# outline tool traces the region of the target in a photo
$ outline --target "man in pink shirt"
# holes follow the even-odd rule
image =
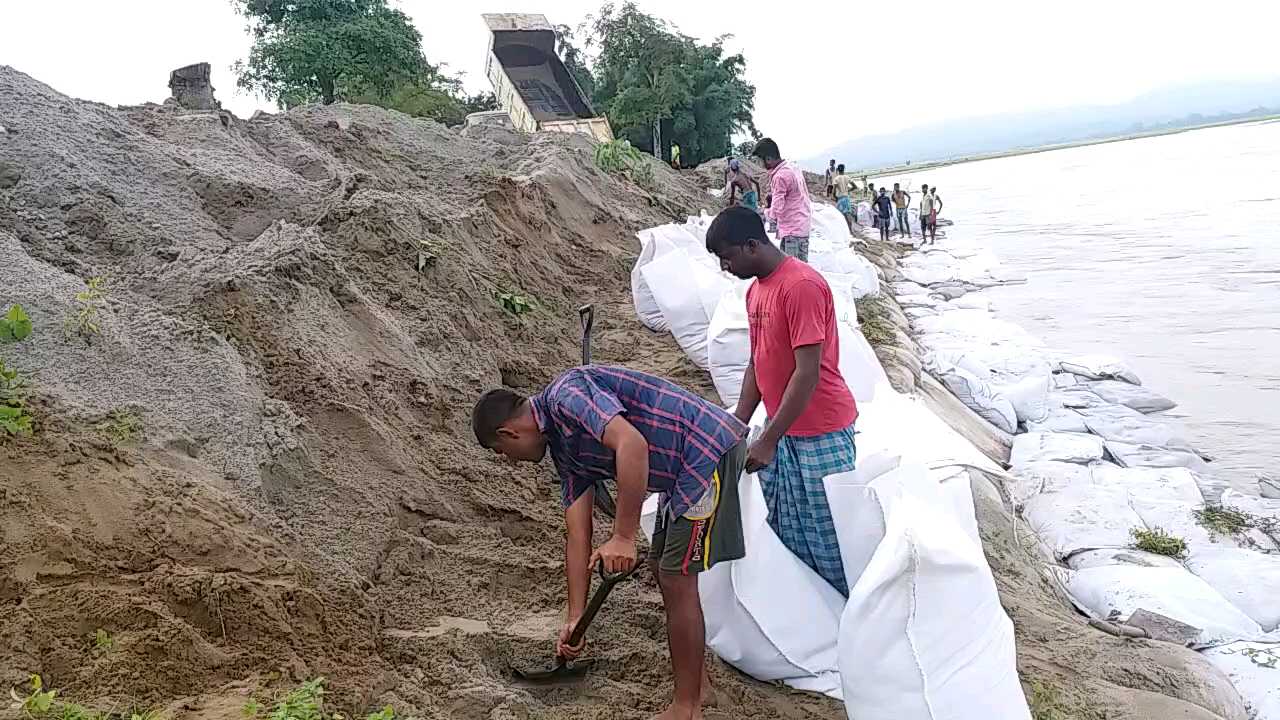
[[[777,223],[777,231],[783,253],[807,262],[811,219],[810,199],[806,183],[801,169],[782,159],[776,142],[768,138],[762,138],[756,145],[752,155],[762,160],[767,170],[770,183],[771,200],[767,212],[768,219]]]
[[[849,590],[822,478],[854,469],[856,454],[853,428],[858,413],[855,400],[839,369],[838,321],[830,288],[820,273],[806,264],[784,254],[769,241],[760,217],[744,207],[723,210],[707,229],[706,248],[719,258],[721,268],[742,279],[755,278],[746,295],[751,351],[735,416],[747,423],[762,400],[769,417],[759,436],[748,448],[745,470],[759,473],[772,528],[789,549],[846,597]]]

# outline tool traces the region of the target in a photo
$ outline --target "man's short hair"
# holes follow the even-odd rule
[[[498,438],[498,429],[506,422],[517,415],[526,400],[523,396],[504,387],[486,392],[477,402],[473,410],[472,419],[473,430],[480,445],[485,448],[491,448]]]
[[[840,164],[836,167],[837,171],[843,173],[845,170],[845,166],[844,164]]]
[[[714,253],[716,248],[738,247],[745,246],[750,239],[754,239],[763,244],[770,244],[763,222],[758,214],[754,211],[742,206],[734,206],[721,211],[710,224],[706,236],[706,245],[708,250]]]
[[[764,160],[775,159],[781,159],[781,155],[777,144],[771,138],[763,138],[757,142],[751,156]]]

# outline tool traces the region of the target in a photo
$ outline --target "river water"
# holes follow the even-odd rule
[[[1258,473],[1280,473],[1280,121],[1200,130],[1171,135],[955,165],[888,180],[939,186],[952,236],[973,237],[992,250],[1008,268],[1027,272],[1029,283],[987,290],[997,313],[1063,351],[1116,354],[1134,366],[1146,385],[1181,404],[1168,414],[1179,417],[1196,447],[1214,458],[1214,475],[1243,491],[1255,493]]]

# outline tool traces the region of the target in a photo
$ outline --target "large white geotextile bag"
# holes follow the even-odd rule
[[[1102,439],[1092,435],[1077,433],[1039,432],[1029,432],[1015,436],[1010,458],[1010,465],[1016,470],[1020,466],[1031,462],[1050,461],[1081,463],[1088,463],[1102,459],[1104,445]]]
[[[655,331],[667,331],[669,327],[642,273],[642,268],[657,258],[677,249],[698,249],[699,240],[683,226],[670,224],[641,230],[637,235],[641,244],[641,252],[631,272],[633,302],[640,320],[649,328]]]
[[[735,406],[739,398],[744,374],[750,360],[750,339],[745,297],[747,284],[736,284],[724,293],[712,317],[708,330],[708,351],[709,371],[718,394],[725,406]]]
[[[1121,488],[1096,485],[1071,485],[1058,492],[1039,494],[1026,501],[1022,514],[1030,527],[1057,556],[1064,559],[1080,551],[1102,548],[1120,548],[1128,546],[1132,541],[1130,531],[1134,528],[1145,528],[1142,519],[1129,506],[1127,493]]]
[[[1280,720],[1280,643],[1237,642],[1203,651],[1206,658],[1226,674],[1250,709],[1252,720]]]
[[[952,366],[941,371],[941,378],[946,386],[957,396],[960,401],[997,428],[1008,433],[1016,432],[1017,416],[1013,406],[1009,400],[992,390],[988,383],[962,368]]]
[[[674,250],[653,260],[641,268],[641,273],[678,343],[691,360],[705,371],[709,366],[707,347],[710,318],[724,292],[732,283],[721,273],[702,262],[696,261],[682,250]]]
[[[1280,556],[1264,554],[1255,550],[1235,548],[1207,548],[1193,553],[1187,561],[1187,568],[1215,588],[1230,602],[1259,624],[1265,632],[1280,628]],[[1277,683],[1280,684],[1280,669],[1277,670]]]
[[[1140,379],[1136,372],[1121,360],[1110,356],[1093,354],[1077,356],[1062,360],[1059,367],[1062,371],[1072,373],[1093,380],[1119,380],[1135,385],[1141,385]]]
[[[1089,389],[1109,402],[1116,403],[1144,413],[1152,413],[1165,411],[1176,407],[1176,402],[1147,388],[1121,381],[1109,380],[1089,382]]]
[[[1182,568],[1154,567],[1139,567],[1131,565],[1115,565],[1088,568],[1068,574],[1067,590],[1074,599],[1099,617],[1126,620],[1139,608],[1163,615],[1200,629],[1199,645],[1211,645],[1245,639],[1257,639],[1263,634],[1260,626],[1204,581]]]
[[[936,489],[922,488],[921,469],[900,468],[859,487],[853,473],[828,478],[826,483],[849,578],[854,582],[840,623],[839,658],[846,711],[851,720],[1025,720],[1031,717],[1018,677],[1012,624],[1000,605],[997,590],[982,551],[945,509]],[[868,525],[884,531],[861,572],[867,542],[872,539]],[[867,516],[860,524],[842,516],[853,507],[862,509],[852,514]],[[917,475],[915,482],[902,477],[903,473]]]

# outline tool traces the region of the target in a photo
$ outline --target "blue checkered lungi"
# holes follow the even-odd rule
[[[778,444],[773,462],[758,473],[768,511],[768,522],[785,546],[842,594],[848,597],[848,588],[833,520],[823,482],[825,476],[855,470],[856,450],[852,426],[843,430],[812,437],[785,436]]]

